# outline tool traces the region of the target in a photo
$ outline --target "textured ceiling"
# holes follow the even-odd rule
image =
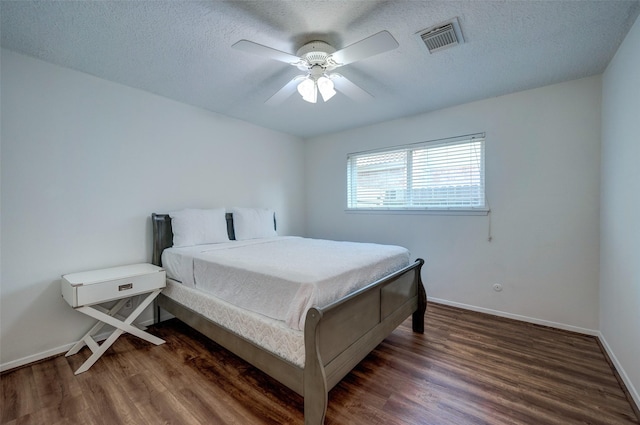
[[[267,1],[2,1],[0,5],[2,47],[27,55],[263,126],[303,137],[310,137],[504,94],[602,73],[640,11],[640,0],[577,1]],[[369,102],[357,102],[339,93],[327,103],[307,104],[295,93],[279,106],[268,106],[263,103],[299,72],[295,67],[230,48],[237,40],[246,39],[293,54],[304,42],[319,39],[341,48],[383,30],[389,31],[400,44],[397,49],[344,66],[338,71],[374,96]],[[453,18],[458,17],[466,43],[430,55],[416,32]]]

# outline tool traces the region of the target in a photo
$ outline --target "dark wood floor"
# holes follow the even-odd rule
[[[475,424],[636,424],[640,423],[595,338],[434,304],[428,306],[425,335],[413,334],[409,320],[394,332],[330,392],[326,425]],[[71,358],[60,356],[3,374],[0,407],[3,424],[303,424],[302,398],[176,320],[151,327],[151,332],[165,339],[167,344],[154,346],[128,335],[123,336],[89,371],[76,377],[73,372],[89,354],[87,348]]]

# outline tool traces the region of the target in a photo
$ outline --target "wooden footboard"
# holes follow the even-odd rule
[[[422,333],[424,329],[424,316],[426,308],[426,294],[421,279],[421,268],[425,261],[419,258],[414,264],[366,287],[336,302],[321,309],[313,308],[308,311],[305,324],[304,412],[306,425],[320,425],[324,423],[329,391],[398,326],[409,316],[413,314],[413,331]]]

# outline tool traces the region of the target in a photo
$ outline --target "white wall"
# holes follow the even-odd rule
[[[61,274],[151,260],[151,229],[149,214],[187,207],[243,206],[267,206],[276,209],[280,234],[302,234],[304,227],[303,157],[304,145],[299,139],[40,61],[2,49],[1,66],[2,149],[1,156],[1,294],[0,363],[5,369],[47,354],[54,354],[66,345],[79,339],[90,326],[91,320],[71,309],[61,298],[58,280]]]
[[[640,169],[637,164],[640,157],[640,20],[638,18],[603,75],[601,201],[600,300],[600,329],[607,347],[636,402],[640,407],[640,219],[638,213],[640,209]]]
[[[408,247],[414,256],[426,258],[423,278],[430,298],[457,305],[595,334],[598,324],[600,106],[601,100],[601,79],[597,76],[472,103],[309,140],[306,152],[307,198],[307,236],[313,237],[393,243]],[[489,222],[487,216],[452,216],[346,213],[346,153],[468,134],[486,132],[486,181],[491,213],[493,241],[487,242]],[[492,283],[501,283],[505,289],[498,294],[492,290]]]

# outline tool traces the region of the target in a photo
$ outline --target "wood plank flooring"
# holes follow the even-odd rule
[[[330,392],[326,425],[381,425],[422,424],[446,425],[483,424],[640,424],[596,338],[430,303],[427,311],[424,335],[412,333],[410,320],[406,322],[381,344]],[[178,321],[173,320],[151,327],[149,331],[168,341],[164,345],[154,346],[129,335],[122,336],[88,372],[74,377],[73,372],[91,354],[86,348],[71,358],[60,356],[4,373],[0,378],[2,389],[0,404],[1,424],[136,424],[303,424],[303,401],[301,397]]]

